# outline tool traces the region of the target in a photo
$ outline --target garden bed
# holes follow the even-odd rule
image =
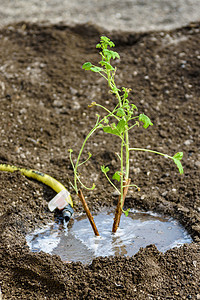
[[[161,253],[152,245],[140,250],[134,257],[120,257],[98,258],[89,265],[62,262],[60,257],[42,253],[32,253],[27,246],[25,237],[27,233],[52,221],[55,216],[47,209],[47,203],[55,194],[52,190],[42,184],[24,177],[18,172],[14,173],[0,172],[1,191],[0,204],[0,284],[4,299],[177,299],[200,299],[199,285],[200,269],[200,215],[199,174],[200,162],[199,145],[200,137],[199,130],[200,110],[199,105],[200,85],[200,53],[199,48],[200,30],[198,22],[176,30],[144,33],[124,32],[108,32],[101,28],[87,24],[70,27],[62,24],[52,25],[31,24],[22,22],[4,27],[0,31],[0,132],[1,136],[0,149],[0,162],[27,168],[32,168],[48,174],[60,181],[72,192],[75,212],[83,212],[81,204],[69,185],[69,180],[73,175],[68,153],[69,147],[77,152],[89,128],[94,125],[96,108],[87,109],[92,100],[114,108],[114,100],[108,92],[105,82],[95,75],[80,69],[85,61],[99,62],[98,52],[94,47],[103,33],[114,41],[121,58],[116,64],[117,68],[116,81],[119,86],[131,87],[132,91],[130,98],[137,107],[149,116],[154,124],[144,132],[142,127],[135,130],[135,135],[130,135],[130,142],[135,147],[148,147],[173,155],[179,151],[183,151],[184,176],[179,174],[175,165],[162,157],[136,152],[132,157],[131,176],[132,182],[141,188],[140,193],[130,189],[126,201],[126,206],[131,208],[154,211],[171,216],[181,222],[193,238],[193,243]],[[96,189],[92,192],[84,192],[91,211],[97,211],[104,207],[113,207],[118,199],[99,170],[103,163],[113,170],[118,163],[115,153],[116,140],[98,132],[88,143],[86,149],[93,154],[89,165],[83,165],[81,176],[87,178],[87,185],[96,184]]]

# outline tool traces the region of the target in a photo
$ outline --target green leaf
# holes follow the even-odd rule
[[[105,49],[103,51],[104,56],[106,56],[106,57],[109,61],[112,57],[112,59],[119,58],[120,58],[119,54],[116,52],[111,50]]]
[[[115,45],[109,38],[105,36],[101,36],[100,41],[101,42],[97,44],[96,47],[97,48],[107,49],[108,45],[110,47],[114,47]]]
[[[107,124],[109,123],[109,121],[107,117],[105,115],[104,119],[104,123]]]
[[[128,97],[129,90],[127,88],[123,87],[122,88],[122,89],[124,93],[123,97],[125,98],[123,99],[127,99]]]
[[[90,62],[87,62],[83,64],[82,69],[89,70],[91,69],[92,65]]]
[[[96,186],[93,182],[92,188],[91,186],[91,190],[94,190]]]
[[[113,86],[111,92],[118,93],[116,92],[120,92],[120,88],[119,90],[116,86]]]
[[[90,105],[87,106],[90,108],[96,105],[97,103],[93,101]]]
[[[177,153],[173,156],[173,160],[174,162],[177,166],[181,175],[182,174],[184,173],[182,164],[181,164],[180,160],[181,160],[183,156],[183,152],[179,152]]]
[[[90,67],[90,69],[91,71],[99,73],[99,72],[103,71],[103,69],[99,67],[95,66],[94,66]]]
[[[105,174],[109,171],[109,167],[105,167],[104,165],[102,166],[101,167],[101,171]]]
[[[123,106],[123,108],[129,110],[130,108],[129,102],[127,98],[126,101]]]
[[[128,214],[130,210],[130,208],[126,210],[127,211],[122,210],[126,217],[128,217]]]
[[[117,180],[119,182],[121,178],[120,174],[122,174],[118,171],[116,172],[115,172],[112,178],[115,180]]]
[[[123,108],[119,108],[117,111],[117,116],[121,117],[125,116],[125,112]]]
[[[144,129],[148,128],[148,127],[153,125],[153,124],[150,119],[149,117],[144,114],[140,114],[139,117],[139,121],[142,121],[144,123],[143,128],[146,128]]]
[[[107,58],[105,59],[109,61],[112,57],[111,52],[110,54],[110,50],[106,49],[103,50],[104,57]]]
[[[99,72],[103,71],[103,69],[94,65],[89,62],[87,62],[83,64],[82,69],[86,70],[90,70],[94,72]]]
[[[176,153],[173,157],[173,159],[176,159],[181,160],[183,157],[183,152],[180,152]]]
[[[113,123],[109,126],[114,130],[117,128],[117,127],[115,123]]]
[[[138,110],[136,105],[132,104],[131,103],[132,110]]]
[[[107,133],[113,134],[119,136],[120,136],[120,134],[118,130],[116,129],[114,129],[110,126],[104,126],[103,129],[104,132]]]
[[[107,70],[114,70],[114,69],[108,62],[102,61],[100,63],[101,65],[106,67]]]
[[[116,124],[114,123],[109,126],[104,126],[103,128],[104,132],[112,134],[119,136],[121,136],[121,135],[125,130],[125,126],[126,124],[125,119],[124,121],[123,119],[119,121],[117,125],[118,126],[114,125]]]
[[[111,47],[114,47],[115,45],[109,38],[105,36],[101,36],[101,43],[105,45],[107,45]]]
[[[119,121],[117,125],[117,129],[120,133],[120,134],[124,132],[125,130],[125,126],[126,124],[125,119],[124,121],[123,119]]]
[[[178,160],[174,159],[174,161],[177,166],[181,175],[182,174],[184,173],[182,164],[181,164],[180,160]]]
[[[92,156],[92,155],[89,151],[88,153],[88,157],[91,158]]]

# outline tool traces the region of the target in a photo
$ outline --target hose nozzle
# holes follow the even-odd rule
[[[48,204],[48,207],[51,212],[55,210],[57,208],[61,211],[62,211],[63,218],[64,218],[66,222],[68,222],[73,214],[73,209],[71,205],[70,206],[71,201],[71,197],[69,192],[65,189],[64,189],[58,193]]]
[[[64,220],[67,222],[69,221],[73,214],[73,209],[69,203],[62,211],[62,215]]]

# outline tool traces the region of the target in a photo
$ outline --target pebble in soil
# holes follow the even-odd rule
[[[160,215],[150,212],[143,212],[131,209],[127,218],[123,213],[120,222],[120,226],[115,234],[111,233],[114,214],[106,209],[93,216],[101,237],[95,237],[89,221],[84,214],[75,217],[71,226],[62,222],[58,219],[53,223],[44,228],[35,231],[26,237],[28,245],[33,252],[43,251],[47,253],[59,255],[63,261],[80,261],[85,264],[91,263],[94,258],[100,256],[116,256],[120,255],[131,256],[135,254],[140,248],[151,244],[155,244],[159,251],[164,252],[174,247],[178,247],[186,243],[191,243],[192,239],[184,228],[175,220],[169,217]]]

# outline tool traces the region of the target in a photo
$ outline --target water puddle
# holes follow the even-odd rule
[[[127,218],[122,214],[119,228],[116,234],[111,233],[114,214],[111,212],[105,211],[93,216],[101,237],[95,237],[88,219],[83,215],[75,218],[72,226],[68,228],[67,224],[63,224],[59,221],[49,225],[43,229],[37,230],[27,236],[26,239],[31,251],[36,252],[43,251],[47,253],[59,255],[63,261],[80,261],[85,264],[91,263],[94,258],[98,256],[113,256],[120,255],[131,256],[138,252],[140,247],[144,247],[150,244],[155,244],[159,251],[164,252],[171,248],[180,246],[185,243],[191,243],[192,239],[186,231],[178,222],[171,218],[161,216],[151,212],[142,212],[131,209]]]

